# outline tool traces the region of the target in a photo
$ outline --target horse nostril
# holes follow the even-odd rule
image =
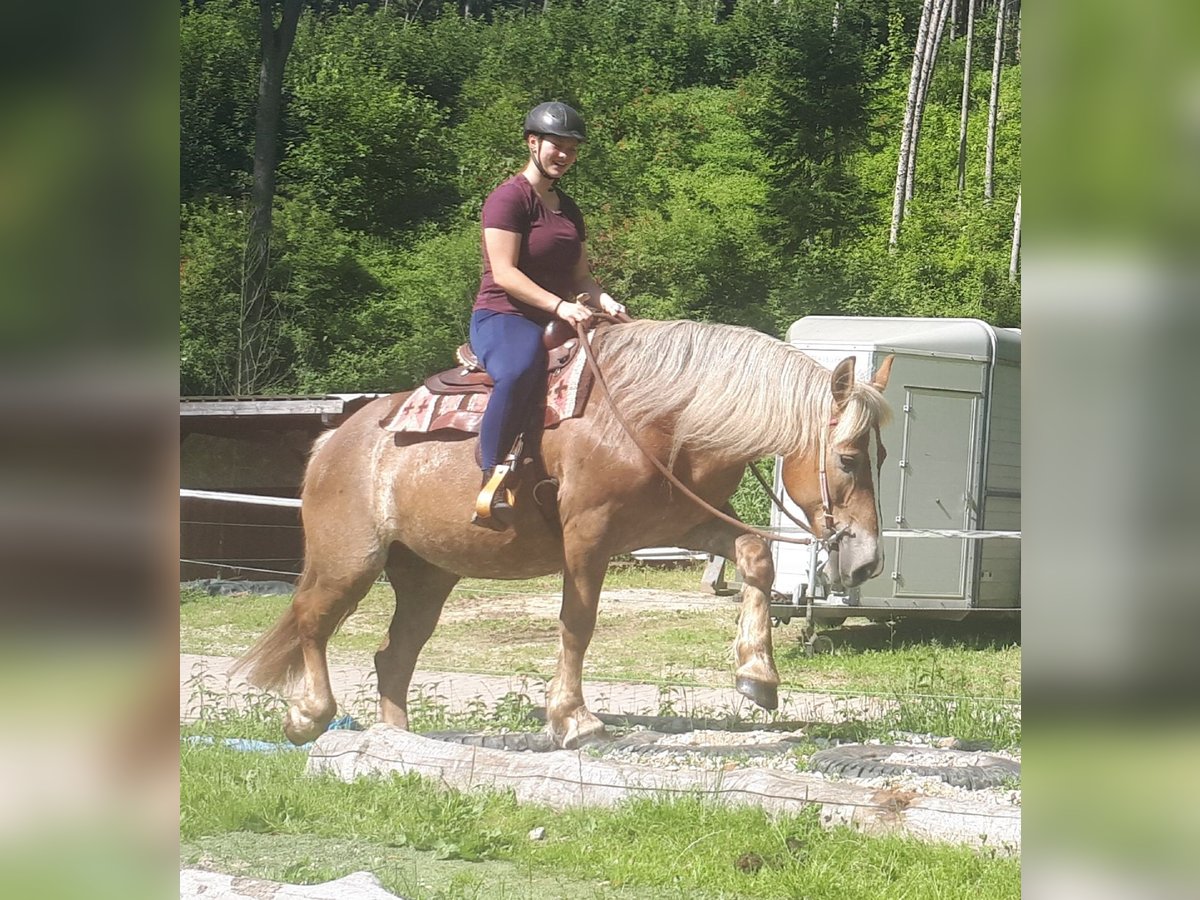
[[[851,586],[858,586],[876,575],[881,571],[881,566],[874,561],[858,565],[851,573],[849,581]]]

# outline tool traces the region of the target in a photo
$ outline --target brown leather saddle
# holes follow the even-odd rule
[[[521,484],[526,484],[547,522],[554,528],[560,528],[557,509],[557,480],[548,475],[539,454],[542,432],[565,418],[581,415],[590,392],[591,376],[579,354],[581,346],[575,329],[565,321],[555,319],[545,327],[542,339],[547,352],[546,380],[549,392],[526,413],[528,418],[477,501],[474,523],[495,528],[490,512],[492,496],[501,489],[508,492],[509,506],[517,506],[516,494]],[[418,389],[398,409],[392,408],[379,424],[393,431],[427,433],[445,429],[478,434],[483,411],[494,383],[468,343],[456,349],[457,367],[430,376],[424,381],[425,397]],[[632,321],[626,316],[613,317],[596,312],[591,323]],[[418,427],[410,427],[408,410],[412,409]],[[481,463],[479,444],[475,444],[476,463]]]
[[[469,343],[464,343],[456,349],[455,354],[460,366],[429,376],[423,384],[432,393],[437,395],[478,393],[490,391],[494,385],[492,378],[485,370]],[[543,345],[547,350],[547,374],[551,375],[567,367],[579,352],[579,341],[573,329],[563,320],[555,320],[547,325],[543,333]]]

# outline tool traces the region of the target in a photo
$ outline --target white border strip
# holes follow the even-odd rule
[[[256,505],[301,508],[301,502],[300,498],[294,498],[264,495],[257,495],[212,491],[186,489],[180,488],[180,498],[184,497],[225,502],[232,502]]]

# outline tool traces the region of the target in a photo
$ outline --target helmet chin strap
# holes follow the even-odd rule
[[[558,178],[551,176],[543,167],[540,161],[540,151],[544,138],[542,135],[538,135],[537,151],[531,151],[531,158],[535,166],[542,175],[550,181],[549,190],[556,190],[556,186]]]

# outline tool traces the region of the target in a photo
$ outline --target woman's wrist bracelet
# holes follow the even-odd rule
[[[560,307],[565,301],[564,299],[560,299],[556,305],[554,309],[553,313],[557,318]]]

